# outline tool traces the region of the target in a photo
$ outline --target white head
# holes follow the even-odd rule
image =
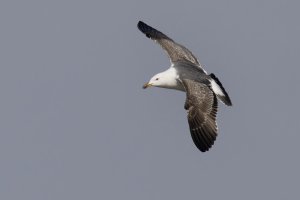
[[[144,84],[143,88],[145,89],[152,86],[158,87],[162,87],[165,83],[164,84],[165,80],[164,75],[161,73],[157,73],[159,74],[154,75],[150,80],[148,83]]]
[[[177,87],[181,87],[178,85],[177,78],[177,74],[175,69],[173,68],[169,68],[169,69],[163,72],[157,74],[152,77],[148,83],[144,84],[143,88],[145,89],[152,86],[165,88],[174,89],[180,89]]]

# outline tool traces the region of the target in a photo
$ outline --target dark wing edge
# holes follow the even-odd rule
[[[179,61],[187,61],[192,63],[200,67],[200,64],[195,56],[185,47],[175,42],[170,38],[168,36],[152,27],[141,21],[139,21],[137,25],[138,29],[143,33],[149,38],[155,41],[160,44],[161,47],[166,51],[169,56],[172,63]]]
[[[198,149],[202,152],[206,152],[211,148],[215,141],[217,136],[217,127],[216,118],[218,106],[218,102],[216,96],[207,85],[191,80],[185,79],[182,82],[186,90],[187,97],[186,95],[185,109],[188,110],[188,117],[187,115],[190,131],[193,141]]]

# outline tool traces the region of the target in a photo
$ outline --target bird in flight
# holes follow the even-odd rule
[[[218,99],[226,105],[228,106],[232,106],[230,98],[218,78],[213,73],[209,74],[205,71],[195,56],[185,47],[177,43],[166,35],[143,22],[139,21],[137,25],[138,29],[148,37],[160,45],[167,53],[170,58],[171,66],[166,70],[153,76],[148,83],[144,84],[143,88],[145,89],[151,86],[177,90],[186,92],[186,99],[184,107],[188,112],[187,117],[191,135],[196,146],[202,153],[207,151],[212,147],[217,136],[217,127],[216,118],[218,106]]]

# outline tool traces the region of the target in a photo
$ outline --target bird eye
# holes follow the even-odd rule
[[[159,80],[159,78],[154,79],[157,80]]]

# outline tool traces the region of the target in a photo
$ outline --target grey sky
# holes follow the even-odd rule
[[[173,1],[172,5],[159,1],[73,1],[69,0],[37,1],[4,1],[0,2],[0,56],[1,125],[0,130],[0,198],[7,200],[112,199],[247,199],[299,199],[300,172],[299,119],[299,54],[300,50],[299,1],[260,0],[246,1],[229,0],[191,1]],[[145,91],[140,88],[154,74],[164,70],[169,66],[169,60],[161,49],[137,30],[136,25],[139,19],[165,33],[191,50],[200,60],[207,71],[215,73],[222,82],[230,96],[234,105],[231,109],[221,104],[218,115],[219,135],[213,148],[208,153],[201,153],[194,145],[191,138],[184,108],[185,93],[154,88]]]

